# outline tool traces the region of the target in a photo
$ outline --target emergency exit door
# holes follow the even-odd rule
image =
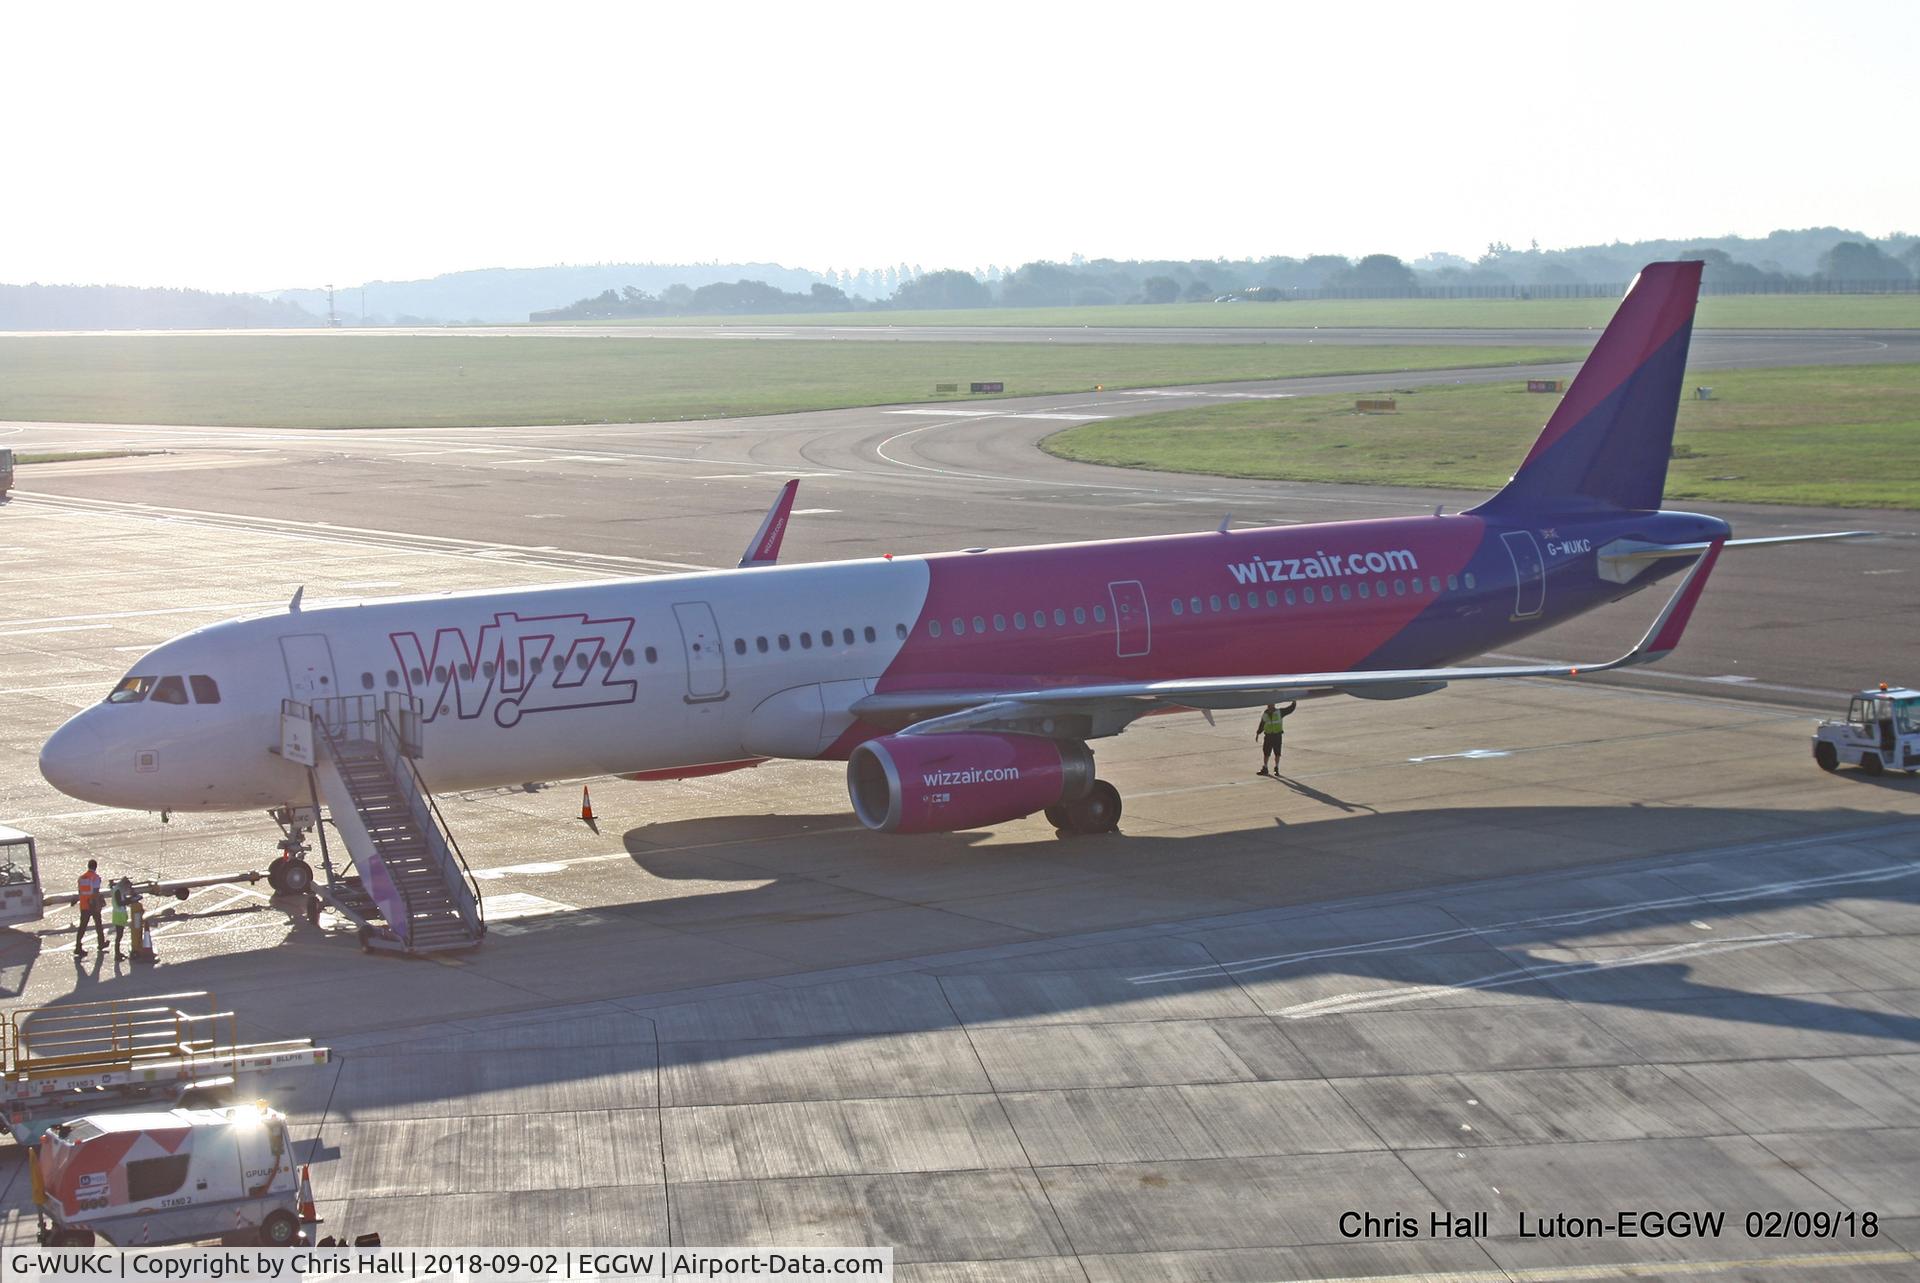
[[[1545,588],[1545,569],[1540,549],[1532,531],[1506,531],[1502,537],[1513,565],[1516,577],[1516,597],[1513,618],[1522,619],[1538,616],[1543,609]]]
[[[687,670],[686,702],[693,703],[722,700],[727,697],[726,661],[717,621],[710,605],[704,602],[675,603],[673,608],[682,638]]]
[[[1116,652],[1119,657],[1137,657],[1149,654],[1151,646],[1151,629],[1146,596],[1141,581],[1117,581],[1109,584],[1110,597],[1114,610],[1116,634]]]

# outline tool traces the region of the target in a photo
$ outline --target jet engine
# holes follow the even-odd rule
[[[1093,755],[1084,743],[1021,734],[935,733],[915,735],[891,735],[863,742],[853,749],[848,760],[848,790],[857,817],[869,829],[897,833],[945,832],[990,825],[1049,809],[1050,814],[1087,796],[1095,785]]]

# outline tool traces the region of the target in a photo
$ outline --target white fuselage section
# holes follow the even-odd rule
[[[813,757],[828,749],[854,720],[846,711],[892,663],[927,594],[928,570],[920,558],[901,558],[308,607],[215,625],[167,642],[136,664],[131,674],[152,679],[151,691],[135,701],[95,705],[59,730],[42,753],[42,770],[65,792],[107,805],[149,809],[247,809],[308,800],[305,771],[279,757],[281,702],[400,693],[422,701],[423,775],[435,791],[597,775],[638,773],[767,757]],[[166,688],[192,692],[178,703],[152,697]]]

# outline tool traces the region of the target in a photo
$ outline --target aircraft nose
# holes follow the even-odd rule
[[[80,800],[102,804],[112,804],[107,797],[107,762],[106,739],[96,721],[91,718],[89,710],[70,719],[49,737],[42,749],[39,758],[40,771],[46,780],[63,793]]]

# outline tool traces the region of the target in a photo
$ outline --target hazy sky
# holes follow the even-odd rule
[[[1920,3],[1310,4],[655,4],[191,3],[123,5],[11,4],[0,16],[0,281],[119,282],[255,290],[560,262],[766,260],[804,267],[1012,265],[1035,258],[1478,252],[1492,239],[1548,246],[1836,224],[1878,235],[1920,228],[1920,170],[1913,161]]]

